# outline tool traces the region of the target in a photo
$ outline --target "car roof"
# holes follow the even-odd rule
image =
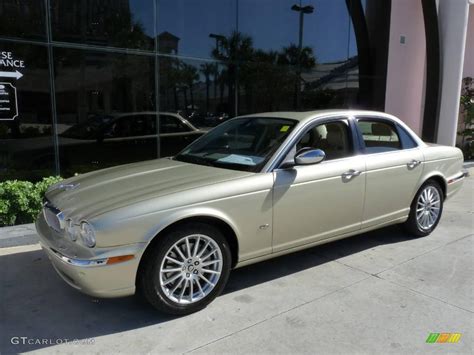
[[[361,116],[385,118],[394,121],[405,129],[420,146],[426,144],[415,134],[411,128],[398,118],[390,114],[382,112],[370,110],[344,109],[328,109],[326,110],[318,110],[298,112],[287,111],[277,112],[268,112],[252,114],[238,117],[277,118],[281,118],[297,120],[300,124],[304,124],[308,121],[320,118],[325,118],[335,116]]]
[[[382,112],[367,110],[338,109],[337,109],[328,109],[324,110],[302,111],[292,111],[270,112],[257,113],[241,116],[240,117],[280,118],[294,119],[301,122],[319,117],[337,116],[339,115],[350,116],[355,115],[359,116],[363,115],[368,116],[377,116],[389,118],[398,121],[398,119],[391,115]]]
[[[158,113],[155,111],[139,111],[137,112],[131,112],[115,113],[109,114],[109,116],[118,117],[129,116],[148,115],[155,115]],[[176,116],[182,118],[184,118],[182,116],[177,113],[169,112],[161,112],[160,110],[159,114],[162,115],[169,115]]]

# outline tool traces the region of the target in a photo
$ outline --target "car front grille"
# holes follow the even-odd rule
[[[63,230],[64,218],[63,213],[59,210],[53,206],[51,204],[48,200],[44,202],[43,213],[44,217],[49,227],[58,232],[60,232],[62,228]]]

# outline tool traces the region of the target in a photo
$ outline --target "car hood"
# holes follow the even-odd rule
[[[252,173],[186,163],[165,158],[160,159],[124,165],[80,175],[63,181],[51,187],[46,194],[46,198],[67,217],[71,216],[75,220],[87,219],[112,210],[139,202],[204,186],[248,176]],[[178,198],[175,206],[179,206]]]

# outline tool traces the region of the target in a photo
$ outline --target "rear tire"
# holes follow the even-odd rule
[[[443,192],[439,184],[433,180],[429,180],[423,184],[416,194],[411,206],[408,220],[403,225],[404,229],[411,234],[418,237],[423,237],[429,235],[437,226],[441,218],[443,207]]]
[[[219,229],[205,223],[185,223],[161,236],[159,241],[145,257],[137,279],[137,284],[139,291],[148,302],[158,310],[165,313],[176,315],[186,315],[203,309],[222,292],[227,282],[231,267],[231,254],[229,244]]]

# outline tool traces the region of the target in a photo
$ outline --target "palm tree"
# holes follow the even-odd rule
[[[297,68],[294,83],[294,108],[299,110],[298,103],[298,96],[300,92],[301,88],[301,70],[307,70],[312,69],[316,64],[316,59],[313,52],[312,48],[305,46],[300,50],[298,46],[294,44],[290,44],[288,47],[284,47],[280,55],[279,62],[280,64],[287,65]]]
[[[199,80],[198,69],[192,65],[184,63],[182,63],[180,68],[185,98],[185,101],[187,101],[187,97],[186,92],[187,88],[189,88],[191,104],[192,109],[194,109],[194,101],[193,88],[195,81]],[[187,110],[187,102],[185,102],[185,110]]]
[[[227,63],[227,79],[229,94],[229,99],[230,115],[233,116],[237,113],[237,107],[231,104],[233,98],[237,98],[239,85],[238,82],[238,67],[240,62],[251,61],[254,52],[253,45],[253,41],[251,37],[235,30],[230,36],[222,39],[220,44],[220,48],[215,48],[212,52],[212,56],[216,59]]]
[[[209,99],[210,81],[210,77],[213,73],[214,75],[215,68],[215,64],[213,63],[203,63],[205,64],[201,64],[201,72],[204,76],[205,77],[206,91],[206,112],[209,112]]]
[[[280,55],[279,62],[281,64],[293,66],[297,66],[300,65],[302,69],[309,69],[313,68],[316,64],[316,59],[314,55],[313,51],[311,47],[306,46],[301,49],[301,55],[298,46],[294,44],[291,44],[287,47],[283,47]]]

